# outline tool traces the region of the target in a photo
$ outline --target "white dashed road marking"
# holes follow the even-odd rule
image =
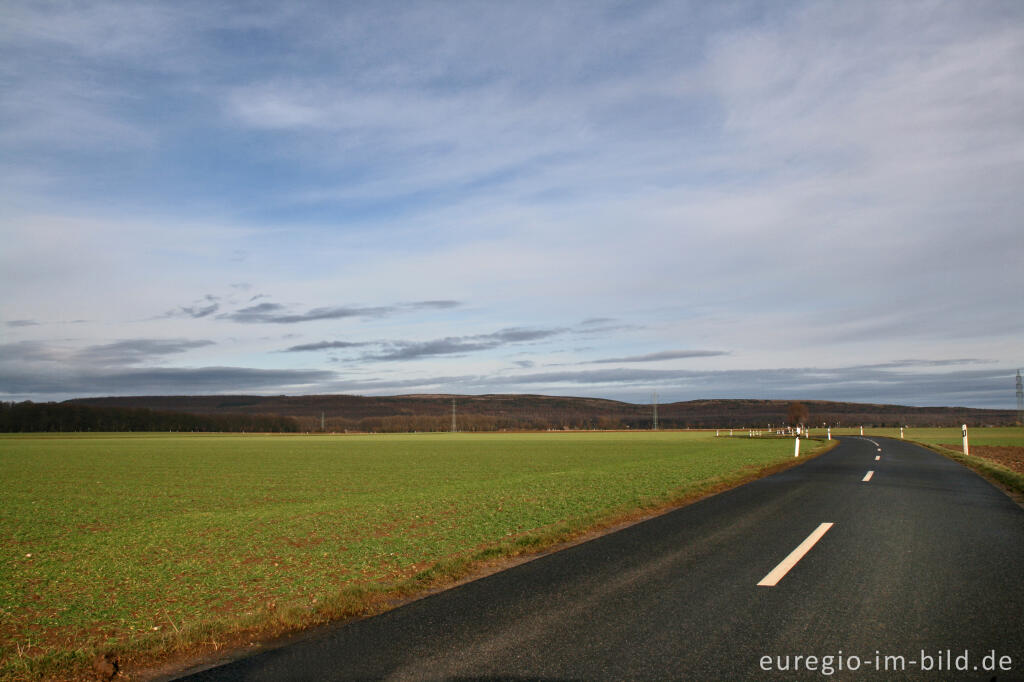
[[[779,564],[756,585],[760,586],[774,587],[810,550],[834,524],[829,521],[821,524]]]

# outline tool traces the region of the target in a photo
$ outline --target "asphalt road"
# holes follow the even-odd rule
[[[319,631],[298,643],[191,674],[187,680],[476,679],[558,680],[693,679],[1024,679],[1024,510],[971,471],[926,449],[896,440],[851,437],[833,451],[800,466],[631,527],[407,605],[377,617]],[[758,585],[822,524],[833,524],[774,586]]]

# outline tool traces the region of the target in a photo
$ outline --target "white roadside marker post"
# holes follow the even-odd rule
[[[719,430],[716,430],[716,437],[719,437]]]
[[[828,441],[831,441],[831,429],[832,428],[828,427],[827,432],[827,437]]]
[[[860,436],[862,436],[864,435],[864,431],[863,426],[860,426]]]
[[[904,437],[904,427],[900,427],[900,438],[903,439]]]
[[[968,432],[966,424],[962,424],[963,444],[963,455],[969,455]]]
[[[794,457],[799,457],[800,443],[800,439],[798,434],[795,440],[795,446]]]

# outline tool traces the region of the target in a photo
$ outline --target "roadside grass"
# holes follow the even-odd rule
[[[332,620],[379,611],[397,599],[453,583],[487,561],[535,552],[604,524],[611,524],[751,478],[765,470],[793,463],[790,439],[715,438],[713,432],[583,432],[539,434],[437,434],[353,436],[154,434],[0,436],[0,679],[84,676],[95,654],[115,650],[128,664],[157,660],[174,652],[216,648]],[[809,441],[801,454],[820,452],[827,443]]]

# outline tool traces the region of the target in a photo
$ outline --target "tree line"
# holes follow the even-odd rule
[[[85,432],[89,431],[110,432],[142,431],[189,432],[299,432],[299,424],[294,418],[275,415],[253,415],[237,414],[203,415],[175,412],[156,411],[143,408],[98,407],[61,403],[35,403],[27,401],[16,403],[0,402],[0,432]]]
[[[432,414],[414,413],[411,409],[395,406],[402,413],[344,416],[327,412],[323,425],[319,413],[303,415],[251,414],[228,412],[202,413],[110,405],[87,405],[75,400],[62,403],[0,403],[0,432],[150,431],[177,432],[349,432],[382,433],[440,432],[451,430],[451,413],[434,409]],[[779,406],[776,414],[722,409],[687,415],[661,414],[658,425],[663,429],[763,428],[787,424],[863,426],[948,426],[952,425],[1002,423],[991,417],[980,420],[955,410],[943,415],[891,412],[857,413],[820,411],[812,415],[808,405],[796,402]],[[470,409],[456,413],[456,430],[467,432],[576,430],[645,430],[653,428],[651,414],[647,412],[601,414],[549,401],[542,408],[527,404],[495,414]]]
[[[451,431],[451,415],[406,414],[349,418],[329,416],[322,425],[319,416],[252,415],[236,413],[202,414],[123,407],[91,406],[76,403],[0,402],[0,432],[275,432],[284,433],[328,431],[333,432],[398,433]],[[456,420],[456,430],[470,432],[511,431],[651,429],[651,420],[641,417],[588,416],[581,413],[561,414],[493,415],[473,413],[459,413]],[[669,419],[661,419],[661,428],[684,428],[696,426],[689,421]]]
[[[456,418],[456,430],[462,432],[579,430],[643,430],[652,428],[652,419],[647,417],[588,416],[582,414],[524,415],[494,415],[474,413],[459,413]],[[451,415],[427,415],[403,414],[402,415],[370,416],[354,418],[336,417],[326,417],[322,429],[320,417],[296,417],[302,432],[330,432],[405,433],[450,431],[452,424]],[[705,427],[701,421],[659,418],[659,429],[714,428],[715,422],[709,422]]]

